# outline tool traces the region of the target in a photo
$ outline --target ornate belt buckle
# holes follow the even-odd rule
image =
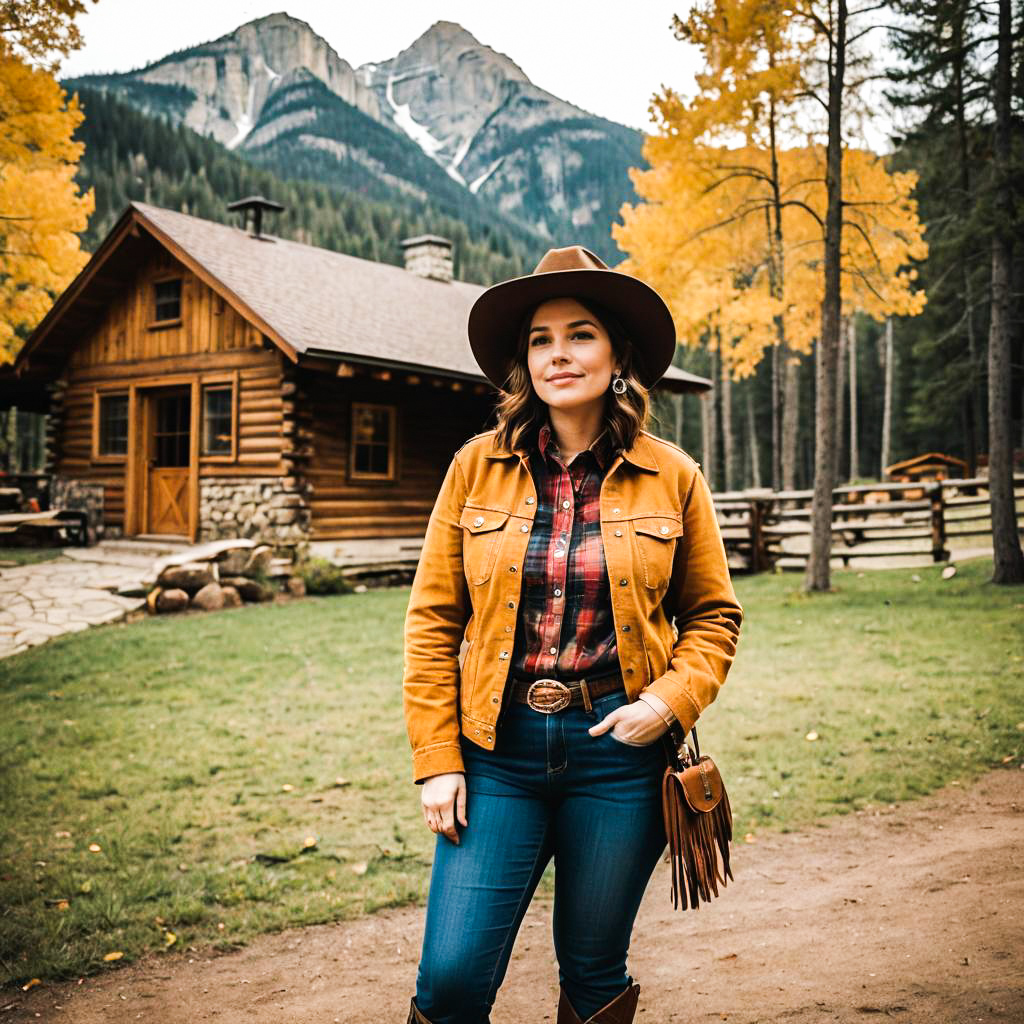
[[[571,690],[563,682],[553,679],[542,678],[534,681],[530,686],[527,695],[527,705],[535,711],[548,714],[558,711],[570,704],[571,700]],[[553,687],[561,691],[552,699],[547,699],[545,703],[536,703],[536,699],[534,692],[535,688],[541,685]]]

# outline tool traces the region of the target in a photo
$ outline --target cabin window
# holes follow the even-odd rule
[[[155,282],[155,299],[154,320],[158,322],[181,319],[181,278]]]
[[[128,394],[103,394],[99,396],[98,437],[98,454],[102,456],[122,456],[127,454],[128,442]]]
[[[229,384],[204,385],[202,391],[202,455],[231,455],[233,439],[233,385]]]
[[[389,479],[393,478],[395,438],[395,408],[391,406],[371,404],[353,403],[351,471],[353,477],[366,477]]]

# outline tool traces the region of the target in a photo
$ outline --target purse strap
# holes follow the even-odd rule
[[[686,743],[686,734],[676,719],[671,725],[669,732],[663,735],[665,739],[671,738],[668,742],[675,759],[681,764],[685,764],[690,758]],[[695,722],[690,731],[693,738],[693,763],[698,763],[701,757]],[[680,755],[683,751],[687,752],[685,758]]]

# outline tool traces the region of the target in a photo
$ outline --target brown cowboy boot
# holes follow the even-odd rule
[[[584,1021],[578,1015],[570,1002],[563,986],[560,985],[560,995],[557,1011],[556,1024],[632,1024],[636,1011],[640,989],[639,984],[633,983],[616,997]]]
[[[432,1022],[420,1011],[415,1002],[415,996],[410,999],[410,1006],[409,1015],[407,1020],[407,1024],[432,1024]]]

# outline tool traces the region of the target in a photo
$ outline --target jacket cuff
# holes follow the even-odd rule
[[[666,675],[655,680],[640,692],[651,692],[664,701],[671,709],[685,735],[699,719],[700,710],[696,703],[681,686]]]
[[[464,766],[460,743],[456,742],[435,746],[413,753],[413,774],[415,783],[420,784],[430,776],[450,772],[464,772]]]

